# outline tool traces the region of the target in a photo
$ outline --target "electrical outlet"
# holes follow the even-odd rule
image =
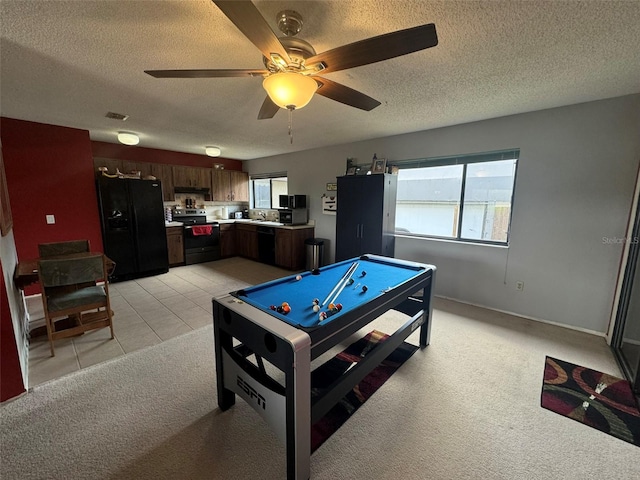
[[[55,216],[53,215],[46,215],[46,223],[49,224],[55,224]]]
[[[521,291],[525,290],[524,289],[524,282],[522,281],[517,281],[516,284],[516,290]]]

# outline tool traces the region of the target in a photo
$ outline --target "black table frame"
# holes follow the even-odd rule
[[[342,398],[399,346],[420,326],[420,347],[425,348],[430,342],[433,290],[436,266],[365,254],[362,258],[379,259],[393,264],[418,266],[422,271],[410,280],[386,292],[369,302],[341,315],[333,321],[312,329],[298,328],[242,301],[242,290],[213,299],[213,315],[218,404],[223,411],[234,405],[236,393],[257,411],[270,425],[285,444],[287,460],[287,479],[310,479],[310,426],[320,419]],[[392,308],[410,316],[386,341],[377,345],[354,367],[339,378],[322,394],[312,400],[310,388],[311,362],[312,361]],[[266,360],[284,373],[284,386],[266,373],[262,360]],[[256,363],[248,359],[255,354]]]

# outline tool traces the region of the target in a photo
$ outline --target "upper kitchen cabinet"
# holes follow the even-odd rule
[[[209,168],[178,166],[173,166],[173,183],[174,187],[190,187],[211,189],[211,168]]]
[[[175,201],[172,166],[164,164],[151,164],[151,174],[161,181],[163,192],[163,201]]]
[[[240,171],[226,170],[222,170],[212,169],[212,184],[213,188],[212,197],[213,201],[230,201],[249,202],[249,181],[248,174]]]

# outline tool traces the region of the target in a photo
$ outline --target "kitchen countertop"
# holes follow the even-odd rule
[[[292,230],[308,228],[313,228],[316,226],[313,224],[295,225],[290,225],[272,221],[267,221],[248,219],[217,219],[212,221],[214,221],[220,224],[232,224],[236,223],[241,224],[250,224],[258,226],[270,226],[283,229]],[[171,221],[173,222],[165,222],[165,227],[176,227],[183,226],[182,222]]]

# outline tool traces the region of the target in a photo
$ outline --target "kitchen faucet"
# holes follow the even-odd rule
[[[260,211],[262,212],[259,212],[259,216],[262,217],[262,220],[266,220],[266,213],[264,211]]]

